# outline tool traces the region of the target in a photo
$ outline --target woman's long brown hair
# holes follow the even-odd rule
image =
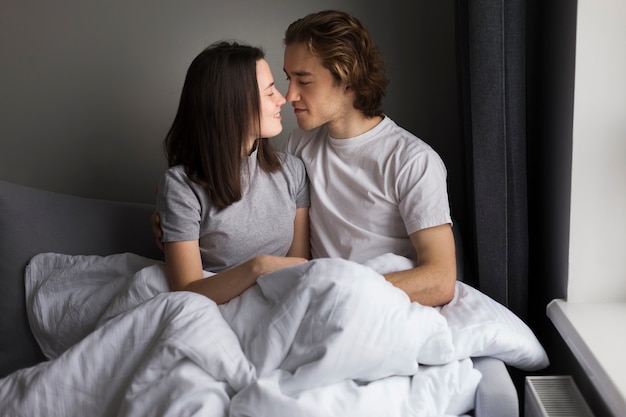
[[[213,203],[223,209],[242,198],[242,150],[247,144],[250,132],[260,132],[260,100],[256,72],[256,62],[264,58],[264,52],[259,48],[235,42],[218,42],[205,49],[193,60],[187,72],[176,116],[163,143],[169,166],[183,165],[188,177],[205,188]],[[269,173],[280,169],[280,159],[267,141],[257,140],[257,156],[260,168]]]

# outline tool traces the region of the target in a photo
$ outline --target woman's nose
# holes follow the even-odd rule
[[[278,90],[278,105],[281,106],[285,104],[286,102],[286,98]]]

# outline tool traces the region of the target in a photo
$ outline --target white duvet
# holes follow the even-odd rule
[[[18,371],[0,380],[0,408],[4,416],[209,416],[254,417],[359,416],[459,416],[473,409],[475,393],[481,376],[473,367],[471,357],[492,356],[520,369],[535,370],[549,365],[546,354],[530,329],[506,308],[469,286],[458,281],[454,300],[443,307],[433,308],[410,302],[405,293],[389,284],[380,273],[410,267],[407,259],[388,254],[362,265],[338,259],[320,259],[263,276],[257,284],[227,304],[218,306],[208,298],[189,292],[168,292],[163,263],[131,254],[119,254],[106,257],[41,254],[33,258],[25,273],[28,312],[32,330],[49,361]]]

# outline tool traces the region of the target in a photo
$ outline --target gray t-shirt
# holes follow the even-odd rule
[[[160,182],[157,198],[157,207],[163,231],[163,242],[199,240],[203,269],[216,273],[236,266],[260,254],[285,256],[292,242],[296,208],[309,207],[309,195],[308,182],[305,169],[301,160],[290,154],[278,153],[283,163],[281,170],[268,174],[258,167],[256,150],[247,158],[249,169],[242,167],[243,198],[221,211],[211,201],[203,188],[189,179],[182,166],[174,166],[166,171]]]

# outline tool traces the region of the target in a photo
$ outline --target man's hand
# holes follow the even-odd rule
[[[164,250],[164,246],[162,242],[163,232],[160,225],[160,218],[159,214],[155,211],[154,211],[151,217],[152,230],[155,236],[155,240],[157,247],[159,247],[162,251]]]

